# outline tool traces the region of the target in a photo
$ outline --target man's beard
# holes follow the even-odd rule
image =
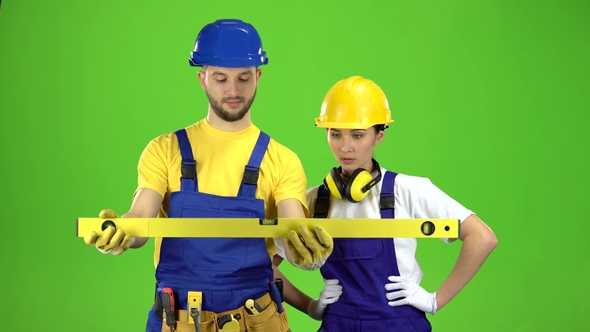
[[[231,97],[223,98],[220,103],[214,99],[206,92],[207,97],[212,108],[215,114],[222,119],[227,122],[233,122],[241,120],[248,112],[256,96],[256,89],[251,98],[247,100],[243,97]],[[245,105],[237,113],[233,114],[227,111],[223,108],[222,104],[228,101],[232,101],[232,100],[236,101],[237,100],[241,101]]]

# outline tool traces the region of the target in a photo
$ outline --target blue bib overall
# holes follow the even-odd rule
[[[343,287],[343,293],[337,302],[328,306],[319,331],[324,332],[360,332],[365,331],[376,332],[424,332],[431,331],[431,325],[427,319],[425,313],[409,305],[394,307],[389,306],[386,296],[385,284],[389,283],[388,276],[400,276],[397,264],[395,248],[391,238],[378,239],[368,238],[349,239],[337,238],[334,241],[334,249],[324,266],[320,269],[322,276],[326,279],[338,279]],[[380,200],[381,218],[394,218],[394,184],[397,173],[387,171],[384,175]],[[325,186],[320,186],[315,205],[314,218],[326,218],[329,205],[329,192]]]
[[[160,296],[163,287],[171,287],[175,295],[175,307],[186,311],[188,291],[201,291],[203,295],[202,311],[222,312],[242,307],[247,299],[257,299],[270,291],[281,312],[280,300],[277,302],[278,290],[275,284],[268,285],[274,279],[271,261],[263,238],[162,238],[159,261],[156,271],[156,296]],[[255,198],[259,168],[270,140],[269,136],[261,131],[249,161],[245,168],[243,180],[236,196],[218,196],[199,192],[196,167],[190,144],[185,129],[176,131],[182,158],[180,191],[171,193],[168,217],[173,218],[265,218],[264,200]],[[152,307],[149,313],[147,331],[159,332],[162,324]],[[201,227],[206,228],[208,223],[203,223]]]

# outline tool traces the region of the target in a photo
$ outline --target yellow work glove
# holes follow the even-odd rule
[[[104,254],[119,255],[128,249],[135,242],[135,238],[126,234],[120,229],[116,229],[110,226],[99,234],[93,231],[88,234],[84,237],[84,240],[87,245],[94,245],[98,250]],[[99,218],[120,218],[113,210],[106,209],[99,212]]]
[[[334,244],[331,236],[322,228],[318,226],[314,226],[315,234],[313,234],[307,226],[301,223],[298,227],[299,232],[291,231],[288,233],[288,237],[286,241],[293,259],[293,265],[305,270],[315,270],[321,268],[332,252]]]

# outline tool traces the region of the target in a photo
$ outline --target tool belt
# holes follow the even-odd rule
[[[278,312],[276,303],[271,298],[269,292],[256,300],[255,301],[262,310],[258,313],[251,314],[246,310],[245,306],[232,310],[219,313],[215,313],[210,311],[202,311],[198,331],[194,322],[189,322],[188,317],[188,312],[185,310],[176,310],[176,325],[172,331],[177,332],[279,332],[290,332],[287,319],[286,310],[281,313]],[[170,327],[166,324],[165,315],[163,311],[163,316],[162,331],[170,331]],[[232,315],[239,324],[233,323],[224,324],[229,316],[230,320]]]

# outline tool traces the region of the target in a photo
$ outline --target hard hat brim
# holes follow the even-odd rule
[[[228,58],[206,57],[200,57],[196,55],[192,55],[192,56],[189,60],[189,64],[194,67],[211,66],[230,68],[237,68],[256,67],[268,64],[268,58],[264,56],[245,58]]]
[[[394,122],[393,120],[386,121],[382,123],[381,122],[377,123],[367,123],[363,124],[355,123],[351,123],[329,122],[321,122],[318,117],[315,120],[315,125],[320,128],[344,129],[367,129],[372,127],[376,125],[386,125],[390,124]]]

